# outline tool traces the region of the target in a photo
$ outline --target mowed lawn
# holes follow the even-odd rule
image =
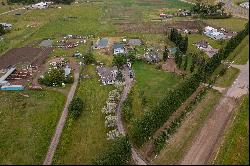
[[[113,88],[113,86],[103,86],[98,80],[97,74],[95,71],[95,66],[90,65],[92,66],[88,66],[84,73],[89,75],[93,78],[83,79],[80,83],[79,88],[77,91],[77,96],[81,97],[84,102],[84,106],[83,111],[78,119],[74,121],[68,119],[59,142],[56,153],[53,160],[53,164],[91,164],[92,160],[95,159],[96,155],[105,147],[107,142],[106,137],[105,118],[101,112],[102,107],[104,106],[109,93]]]
[[[188,116],[182,123],[180,127],[178,128],[176,133],[171,137],[166,145],[166,146],[160,153],[157,158],[153,160],[152,164],[163,165],[173,165],[178,164],[178,161],[180,161],[190,146],[191,146],[192,142],[200,128],[203,126],[204,122],[208,116],[210,111],[211,111],[218,102],[221,96],[222,95],[218,92],[214,90],[209,90],[208,92],[200,102],[193,108],[191,113]]]
[[[224,141],[220,149],[217,157],[214,163],[214,164],[219,165],[249,165],[249,96],[244,96],[241,101],[239,106],[236,111],[236,116],[231,125],[228,131],[225,136]]]
[[[47,152],[51,139],[54,133],[57,122],[61,114],[66,98],[63,94],[57,92],[51,91],[26,91],[24,92],[0,92],[0,134],[0,164],[42,164],[45,156]],[[28,97],[21,96],[22,94],[30,95]]]
[[[146,97],[150,104],[157,104],[155,103],[162,99],[162,97],[166,94],[168,90],[172,89],[174,87],[180,82],[181,78],[175,74],[160,70],[156,69],[154,65],[152,65],[142,62],[137,62],[133,64],[133,68],[135,73],[136,80],[136,84],[138,85],[140,91],[143,91]]]
[[[249,35],[244,38],[244,39],[236,48],[229,56],[227,59],[235,62],[233,63],[235,64],[246,64],[246,63],[249,59]]]

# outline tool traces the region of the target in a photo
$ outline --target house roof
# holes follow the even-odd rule
[[[44,40],[38,45],[44,47],[48,47],[52,45],[53,41],[49,39],[48,40]]]
[[[202,41],[199,41],[195,44],[198,45],[200,47],[207,48],[208,46],[208,42],[204,40],[200,40]]]
[[[150,52],[145,53],[145,55],[144,55],[147,61],[155,61],[159,60],[159,56],[157,52],[153,51],[148,51]]]
[[[116,43],[113,45],[113,49],[123,49],[124,47],[124,45],[120,43]]]
[[[102,82],[115,81],[116,79],[116,74],[115,74],[117,70],[118,70],[116,66],[112,67],[107,67],[97,66],[97,71],[99,75],[101,78]]]
[[[130,45],[135,45],[133,46],[137,45],[141,45],[141,40],[139,39],[130,39],[128,43]]]
[[[108,44],[108,39],[106,38],[102,38],[101,40],[100,38],[98,45],[99,43],[99,47],[106,47]]]

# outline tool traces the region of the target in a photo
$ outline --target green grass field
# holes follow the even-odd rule
[[[241,44],[237,46],[235,50],[231,53],[227,59],[231,61],[234,61],[234,64],[245,64],[249,59],[249,36],[250,35],[246,36],[244,40],[240,43]]]
[[[203,21],[211,26],[214,26],[221,27],[225,28],[231,31],[235,31],[238,32],[245,28],[244,27],[248,20],[244,19],[234,18],[231,18],[227,19],[208,19]]]
[[[92,159],[94,159],[100,150],[104,148],[107,142],[106,137],[106,129],[104,123],[105,119],[101,112],[102,107],[105,105],[106,100],[108,96],[108,92],[114,88],[111,86],[101,86],[101,84],[98,80],[97,75],[95,71],[95,67],[91,65],[87,67],[86,71],[83,73],[89,75],[94,78],[89,79],[85,79],[80,82],[79,88],[77,91],[77,96],[81,97],[84,102],[84,108],[82,113],[78,119],[74,121],[68,119],[59,142],[56,153],[54,157],[53,164],[91,164]]]
[[[63,109],[64,104],[66,97],[60,93],[52,91],[46,91],[36,91],[14,92],[0,92],[0,106],[1,104],[0,113],[0,133],[0,164],[42,164],[46,154],[58,120],[60,116]],[[26,94],[30,97],[25,97],[20,94]]]
[[[228,87],[232,85],[234,81],[237,77],[240,71],[241,70],[231,67],[227,69],[225,74],[217,79],[215,83],[215,86],[222,87]]]
[[[146,63],[140,62],[136,62],[133,66],[135,73],[137,84],[139,88],[140,91],[144,91],[145,95],[148,100],[150,104],[154,104],[158,101],[165,95],[167,91],[174,87],[179,83],[180,79],[181,78],[173,73],[169,73],[161,70],[155,69],[154,65],[151,65]]]
[[[192,113],[188,116],[191,116],[188,121],[183,120],[183,124],[185,123],[185,125],[182,125],[180,127],[177,131],[175,135],[174,133],[172,140],[170,137],[170,139],[166,146],[160,153],[157,158],[153,160],[153,164],[162,165],[173,165],[177,164],[179,160],[181,160],[189,146],[191,146],[192,142],[192,141],[197,133],[197,132],[202,126],[209,113],[217,103],[218,102],[221,95],[220,93],[214,90],[210,90],[204,97],[199,104],[194,107]]]
[[[217,157],[215,161],[214,160],[214,164],[219,165],[235,165],[233,164],[240,165],[249,165],[249,96],[244,96],[242,99],[240,104],[236,111],[236,116],[231,125],[228,131],[225,136],[223,144],[222,144]]]

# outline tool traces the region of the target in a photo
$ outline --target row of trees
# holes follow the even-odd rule
[[[192,8],[191,11],[192,13],[200,15],[202,17],[211,17],[209,16],[213,17],[224,18],[222,17],[226,18],[231,16],[226,13],[225,13],[223,8],[224,4],[223,2],[220,2],[215,5],[209,4],[199,3],[200,2],[196,3]]]
[[[171,28],[170,35],[167,37],[173,42],[174,42],[181,52],[185,54],[187,50],[188,46],[188,38],[187,36],[183,37],[180,32],[179,34],[178,31],[178,30],[174,28],[172,30]]]
[[[44,1],[42,0],[7,0],[7,2],[8,4],[15,3],[30,4],[38,3],[39,2]],[[70,4],[75,1],[73,0],[49,0],[55,3]]]
[[[230,53],[236,48],[248,33],[249,27],[249,22],[243,31],[239,32],[236,36],[230,39],[225,48],[223,48],[206,63],[201,67],[190,77],[186,80],[177,85],[174,89],[169,91],[166,95],[163,100],[158,103],[152,110],[147,112],[141,117],[136,119],[133,123],[132,127],[129,132],[131,138],[135,145],[140,146],[144,144],[156,130],[164,124],[172,114],[172,113],[176,111],[179,107],[188,97],[192,95],[197,88],[201,82],[206,82],[214,71],[220,64],[222,60],[227,58]]]
[[[93,162],[93,164],[98,165],[124,165],[128,164],[131,158],[132,154],[131,150],[131,146],[130,144],[127,136],[120,136],[114,140],[109,144],[108,148],[104,150],[100,153],[98,158],[96,158]]]

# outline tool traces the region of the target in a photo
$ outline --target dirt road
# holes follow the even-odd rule
[[[236,101],[235,98],[238,98],[245,94],[249,92],[248,86],[249,88],[249,62],[245,65],[232,65],[232,66],[240,69],[240,73],[234,83],[224,94],[219,103],[214,110],[210,112],[209,116],[204,125],[198,133],[193,142],[191,148],[187,152],[180,163],[180,164],[185,165],[190,165],[207,164],[213,152],[214,154],[216,144],[218,144],[218,141],[225,132],[225,128],[233,112],[236,105]]]
[[[9,12],[14,12],[14,11],[26,9],[27,5],[26,7],[23,7],[12,10],[6,12],[0,13],[0,16],[6,14],[11,13]]]
[[[43,165],[51,165],[54,154],[56,150],[57,144],[58,146],[59,141],[63,128],[65,124],[68,113],[68,107],[74,96],[76,88],[78,83],[79,74],[79,70],[77,67],[75,70],[74,77],[74,81],[73,85],[72,85],[69,93],[68,94],[67,100],[65,104],[64,109],[61,116],[56,128],[55,133],[53,137],[49,148],[45,159]]]
[[[134,80],[129,77],[129,73],[128,68],[125,68],[124,72],[123,72],[125,80],[125,85],[120,102],[118,103],[117,110],[117,115],[118,119],[117,123],[118,129],[121,134],[125,136],[126,131],[125,131],[122,120],[121,110],[123,102],[125,101],[130,90],[132,86],[133,81]],[[132,154],[132,158],[134,161],[136,165],[147,165],[145,161],[140,157],[138,153],[134,147],[131,148]]]

